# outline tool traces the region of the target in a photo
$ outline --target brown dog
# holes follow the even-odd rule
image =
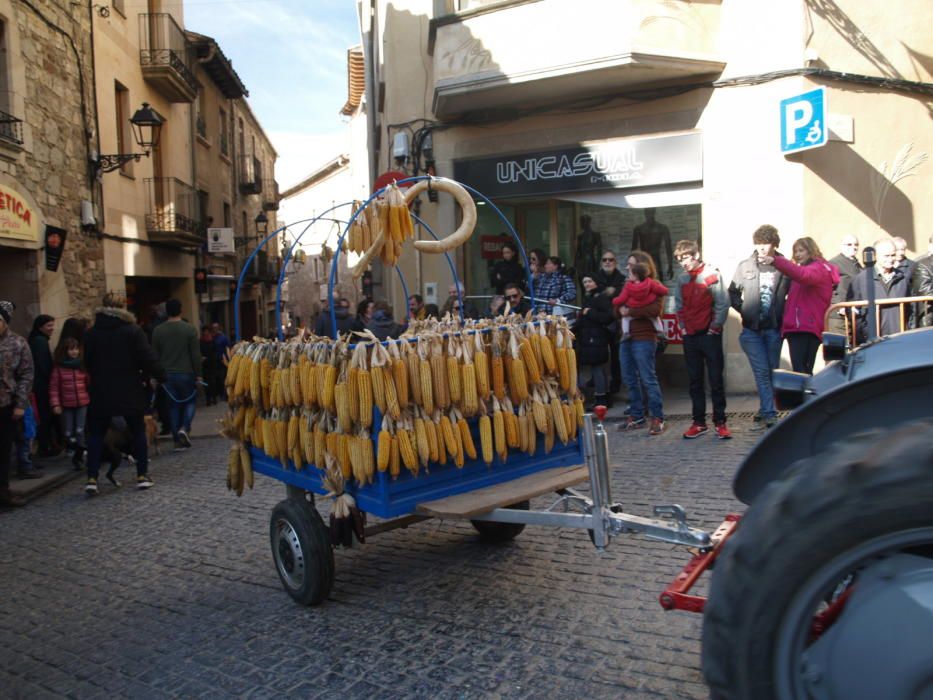
[[[155,455],[161,455],[158,436],[159,432],[158,424],[154,416],[150,415],[144,415],[144,424],[147,444],[149,453]]]

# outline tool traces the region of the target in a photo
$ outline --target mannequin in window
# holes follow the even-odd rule
[[[649,254],[657,263],[659,270],[662,269],[662,261],[661,252],[662,244],[667,255],[667,274],[665,279],[673,279],[673,262],[670,232],[667,226],[655,220],[656,209],[647,207],[644,211],[645,221],[634,228],[631,249],[636,250],[641,250]]]
[[[592,277],[599,269],[601,255],[603,250],[601,234],[591,229],[591,216],[583,215],[580,219],[581,231],[577,238],[577,244],[574,259],[574,266],[577,279],[582,283],[582,278],[586,276]]]

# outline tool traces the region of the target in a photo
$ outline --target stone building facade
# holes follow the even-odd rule
[[[89,317],[105,290],[102,242],[81,230],[82,202],[86,209],[96,197],[88,162],[96,140],[89,8],[63,0],[36,0],[28,5],[17,0],[0,0],[0,36],[6,56],[0,64],[0,265],[0,298],[11,299],[18,305],[12,328],[18,332],[27,332],[37,314],[44,313],[60,319],[76,315]],[[46,269],[50,251],[46,246],[47,232],[52,244],[65,239],[57,270]]]

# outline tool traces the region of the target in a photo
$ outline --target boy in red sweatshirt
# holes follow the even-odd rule
[[[675,247],[675,258],[684,269],[675,282],[675,309],[683,334],[683,349],[689,381],[693,423],[682,436],[689,440],[708,432],[705,416],[706,400],[704,382],[704,368],[709,380],[715,429],[719,439],[728,439],[732,437],[726,425],[726,400],[724,386],[724,359],[722,331],[729,310],[729,299],[722,276],[718,270],[702,261],[697,243],[690,240],[680,240]]]

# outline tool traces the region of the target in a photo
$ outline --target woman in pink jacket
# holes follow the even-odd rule
[[[56,350],[54,359],[55,365],[51,376],[49,392],[50,405],[54,414],[62,416],[67,444],[67,449],[72,453],[74,468],[79,468],[82,462],[85,446],[84,436],[87,408],[90,402],[88,388],[90,375],[82,368],[81,348],[77,338],[67,338]]]
[[[795,241],[793,245],[793,262],[782,256],[760,258],[763,264],[773,264],[778,271],[790,278],[791,282],[783,313],[782,336],[787,340],[793,371],[812,374],[816,355],[822,341],[825,313],[830,305],[833,290],[840,280],[839,272],[836,266],[826,261],[815,241],[808,236]]]

